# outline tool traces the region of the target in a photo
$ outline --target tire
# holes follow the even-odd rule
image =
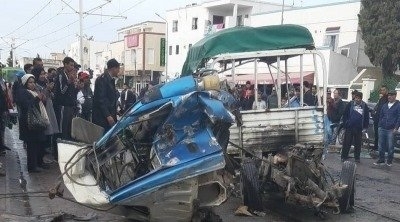
[[[254,160],[245,158],[243,161],[241,169],[241,184],[242,190],[243,204],[248,207],[251,211],[261,211],[263,210],[263,206],[260,189],[260,185],[258,173],[258,170],[255,164]]]
[[[343,128],[341,128],[338,134],[337,138],[340,145],[343,145],[344,139],[345,129]]]
[[[356,166],[354,162],[346,161],[345,161],[342,166],[342,170],[340,179],[340,183],[348,185],[347,189],[343,192],[343,194],[339,199],[339,206],[342,213],[348,212],[354,205],[355,185],[355,180]]]

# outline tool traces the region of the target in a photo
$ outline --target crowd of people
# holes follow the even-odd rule
[[[380,90],[380,98],[373,110],[369,110],[368,105],[362,100],[363,94],[356,90],[353,91],[351,100],[347,103],[342,100],[342,96],[340,90],[336,89],[332,93],[329,89],[327,92],[327,102],[328,140],[327,138],[328,145],[336,145],[339,132],[339,129],[344,128],[344,135],[341,156],[342,161],[349,159],[349,151],[352,145],[354,148],[354,156],[355,162],[360,163],[360,159],[363,134],[367,133],[370,117],[372,117],[374,122],[374,143],[373,150],[379,153],[379,160],[374,164],[379,165],[386,163],[389,167],[392,163],[394,154],[394,134],[399,131],[400,121],[400,104],[396,99],[396,91],[388,91],[387,86],[382,86]],[[241,87],[237,86],[234,92],[235,96],[239,102],[239,106],[241,110],[262,110],[278,108],[278,98],[277,93],[274,87],[269,95],[261,92],[257,92],[257,101],[255,98],[255,92],[254,87],[249,80],[245,85]],[[281,105],[282,108],[289,107],[289,108],[302,106],[300,100],[301,91],[299,87],[292,87],[291,91],[282,96]],[[318,103],[317,90],[316,86],[306,81],[303,84],[304,88],[303,95],[303,106],[316,106]],[[387,152],[387,156],[385,159],[385,152]]]
[[[255,95],[254,84],[253,86],[249,80],[243,87],[236,86],[234,94],[239,102],[239,106],[241,110],[263,110],[267,109],[278,108],[278,98],[277,93],[275,87],[272,88],[270,94],[257,92],[257,100],[255,99]],[[290,88],[292,89],[281,98],[281,108],[289,107],[287,108],[299,107],[301,106],[300,97],[300,87],[296,86]],[[316,86],[309,83],[306,80],[303,84],[304,88],[303,106],[313,106],[317,105],[317,93]]]
[[[90,75],[84,71],[79,71],[80,67],[70,56],[63,59],[63,67],[44,70],[41,58],[34,58],[33,63],[24,65],[24,72],[20,71],[16,73],[17,80],[13,83],[7,83],[0,77],[0,154],[4,155],[10,148],[5,145],[4,136],[5,127],[9,121],[9,110],[18,109],[19,137],[24,142],[27,152],[28,172],[38,172],[50,167],[42,160],[47,151],[52,153],[56,161],[58,156],[56,140],[59,138],[67,140],[71,139],[71,126],[73,117],[80,117],[104,128],[106,133],[116,122],[117,117],[132,106],[139,99],[156,83],[151,82],[141,91],[139,96],[125,84],[121,94],[116,88],[116,80],[120,72],[120,63],[114,59],[107,61],[107,70],[96,79],[93,93],[91,86]],[[380,165],[385,163],[390,166],[393,161],[394,149],[393,138],[400,125],[400,103],[396,99],[396,91],[388,91],[387,86],[382,86],[380,90],[381,96],[374,110],[370,111],[363,99],[362,92],[352,91],[352,100],[346,104],[342,99],[340,91],[336,89],[332,95],[328,89],[327,96],[327,114],[330,128],[328,139],[329,144],[336,144],[339,126],[345,129],[341,158],[343,162],[348,159],[350,147],[354,146],[354,160],[359,163],[362,143],[362,134],[366,132],[369,125],[370,112],[374,120],[375,142],[374,148],[379,151],[379,159],[375,164]],[[258,92],[257,100],[255,100],[255,89],[248,80],[245,86],[236,88],[233,93],[237,97],[241,110],[264,110],[278,107],[278,96],[274,87],[269,95]],[[303,105],[300,101],[300,87],[293,87],[291,91],[281,98],[281,107],[316,106],[318,102],[317,88],[305,80],[303,95]],[[45,127],[41,127],[40,120]],[[385,159],[385,152],[389,153]]]
[[[93,92],[91,86],[90,76],[87,72],[79,71],[80,67],[72,58],[66,56],[63,60],[63,67],[55,68],[50,68],[46,71],[43,67],[43,61],[39,58],[35,58],[31,64],[26,64],[23,71],[18,71],[15,76],[17,80],[12,83],[7,83],[0,77],[0,112],[1,116],[0,123],[1,134],[0,149],[0,155],[4,155],[6,150],[11,150],[5,144],[4,138],[5,126],[9,121],[10,110],[18,110],[19,139],[23,141],[27,154],[27,164],[28,172],[33,173],[40,172],[49,168],[49,164],[43,160],[46,153],[52,154],[56,162],[58,157],[56,140],[59,138],[69,140],[71,139],[72,118],[79,117],[105,128],[105,133],[117,122],[117,104],[119,104],[119,114],[123,113],[136,102],[136,95],[126,84],[120,96],[115,84],[120,72],[120,63],[114,59],[108,60],[106,71],[96,79]]]

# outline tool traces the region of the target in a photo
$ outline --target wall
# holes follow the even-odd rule
[[[301,25],[309,29],[314,39],[316,47],[324,46],[324,41],[326,29],[329,27],[340,27],[338,47],[341,47],[353,43],[357,41],[358,20],[357,16],[360,10],[361,3],[358,1],[330,4],[323,6],[304,7],[304,8],[286,10],[284,13],[284,24],[296,24]],[[281,22],[281,11],[277,11],[272,13],[256,14],[252,15],[252,26],[256,27],[268,25],[279,25]]]
[[[212,21],[212,16],[215,15],[225,16],[225,28],[231,27],[235,24],[233,18],[233,5],[238,3],[238,11],[237,15],[244,15],[248,14],[249,18],[245,20],[245,25],[250,25],[252,19],[250,14],[255,13],[277,10],[282,7],[278,4],[269,3],[258,1],[232,0],[219,0],[217,1],[206,1],[199,5],[192,5],[176,9],[168,10],[167,13],[166,18],[168,22],[168,40],[167,49],[172,45],[172,55],[168,54],[168,70],[167,72],[170,77],[177,77],[180,73],[188,51],[190,44],[194,44],[204,37],[206,33],[205,31],[208,20]],[[192,30],[192,18],[198,17],[198,26],[197,30]],[[172,32],[173,22],[174,20],[178,20],[178,32]],[[179,45],[179,54],[176,54],[176,45]]]

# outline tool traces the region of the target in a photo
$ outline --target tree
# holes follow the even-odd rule
[[[13,52],[14,51],[10,50],[10,54],[8,58],[7,59],[7,66],[9,67],[13,67]]]
[[[362,37],[366,44],[365,51],[371,62],[376,66],[381,67],[385,78],[394,74],[398,67],[400,60],[400,0],[361,0],[361,8],[359,16],[359,24],[362,33]]]

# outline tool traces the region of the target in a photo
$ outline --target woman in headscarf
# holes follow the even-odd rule
[[[44,132],[46,136],[46,142],[44,146],[42,146],[42,150],[41,154],[43,159],[46,148],[50,148],[50,149],[53,154],[55,159],[57,159],[56,152],[57,147],[56,140],[52,138],[55,137],[59,133],[59,129],[53,106],[54,93],[53,92],[54,86],[54,82],[48,80],[46,71],[41,67],[35,67],[32,71],[32,73],[35,77],[36,83],[36,87],[37,91],[42,93],[45,98],[44,103],[49,120],[49,125]],[[47,168],[47,166],[43,164],[44,168]]]
[[[41,147],[46,138],[43,130],[33,129],[28,128],[28,113],[30,109],[35,108],[39,110],[42,117],[43,118],[48,121],[47,113],[43,104],[44,96],[42,93],[37,93],[36,88],[35,77],[31,74],[26,74],[21,78],[21,82],[22,86],[19,92],[20,98],[18,101],[20,109],[21,115],[21,120],[19,124],[20,130],[20,139],[27,143],[27,158],[28,172],[32,173],[41,171],[41,164],[43,163],[41,157],[39,156]]]

